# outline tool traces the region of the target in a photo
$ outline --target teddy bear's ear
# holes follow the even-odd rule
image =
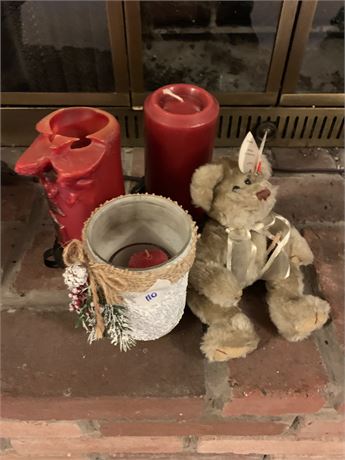
[[[213,198],[213,194],[214,188],[223,178],[224,173],[222,164],[206,164],[206,165],[199,167],[194,173],[192,177],[191,186],[191,196],[194,204],[201,207],[206,211],[210,210]]]
[[[261,172],[263,176],[265,179],[269,179],[270,178],[272,174],[272,170],[271,165],[269,162],[269,161],[265,155],[262,155],[261,162]]]

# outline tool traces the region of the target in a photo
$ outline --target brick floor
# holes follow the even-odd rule
[[[272,454],[270,455],[278,454],[285,455],[292,460],[298,460],[299,456],[304,455],[316,456],[318,455],[325,460],[340,457],[344,451],[344,444],[341,439],[325,441],[319,439],[311,440],[306,440],[303,442],[297,441],[293,438],[277,439],[249,438],[245,444],[241,438],[228,437],[218,438],[207,436],[199,440],[198,448],[198,452],[203,453],[213,453],[224,454],[228,452],[242,454],[249,454],[253,452],[262,453],[263,455]]]
[[[159,422],[155,423],[145,422],[135,423],[113,422],[101,424],[101,433],[106,436],[125,436],[130,435],[134,436],[147,435],[153,436],[162,435],[181,435],[179,436],[216,435],[249,436],[255,436],[260,435],[264,436],[281,434],[288,430],[290,424],[271,421],[248,421],[240,420],[222,421],[220,422],[212,420],[207,422],[179,422],[163,423]]]
[[[2,221],[18,221],[27,223],[32,209],[33,209],[36,199],[40,191],[38,184],[31,179],[16,176],[11,182],[3,184],[1,190],[1,217]]]
[[[337,226],[328,225],[324,226],[312,226],[304,229],[304,235],[311,247],[315,258],[315,267],[318,274],[318,279],[321,292],[331,305],[332,309],[332,321],[335,327],[337,338],[344,348],[345,321],[344,306],[344,297],[345,293],[344,284],[345,279],[344,274],[344,224]]]
[[[308,222],[336,222],[344,220],[344,180],[339,174],[297,174],[293,175],[276,176],[272,178],[272,183],[279,186],[275,211],[283,215],[296,225]]]
[[[66,312],[31,312],[19,311],[15,313],[4,312],[1,317],[2,337],[2,390],[4,394],[43,397],[53,396],[80,397],[103,396],[111,395],[116,396],[196,396],[204,394],[203,370],[203,361],[199,348],[201,333],[201,324],[188,312],[173,332],[157,341],[141,342],[133,349],[124,354],[105,340],[88,345],[85,332],[81,329],[75,329],[74,325],[75,319],[72,313]]]
[[[261,341],[257,350],[249,355],[244,359],[237,359],[229,362],[229,382],[232,390],[231,399],[225,404],[223,413],[227,416],[248,414],[265,415],[278,415],[292,413],[298,414],[318,411],[325,403],[324,391],[328,381],[321,359],[312,338],[302,342],[292,343],[285,340],[279,335],[269,318],[267,306],[263,300],[265,293],[262,282],[248,289],[242,302],[244,311],[252,318]]]
[[[243,309],[252,317],[261,340],[258,350],[246,358],[209,366],[198,351],[203,327],[188,311],[176,329],[158,341],[138,343],[137,348],[122,354],[105,340],[88,346],[83,329],[74,329],[74,316],[67,311],[67,299],[59,270],[46,269],[42,263],[42,251],[53,244],[54,233],[45,211],[39,186],[30,179],[8,176],[3,185],[2,268],[4,273],[2,327],[2,416],[13,422],[4,432],[3,458],[51,458],[58,457],[98,459],[121,458],[140,460],[229,460],[275,458],[293,460],[307,456],[323,459],[340,458],[344,403],[331,395],[338,394],[342,384],[333,370],[335,365],[318,334],[301,343],[288,343],[279,336],[269,318],[264,300],[264,286],[261,282],[248,289],[243,300]],[[322,295],[331,303],[335,336],[333,346],[344,345],[343,231],[344,181],[339,174],[278,174],[272,180],[281,186],[276,209],[303,229],[315,255],[315,266]],[[322,149],[291,151],[272,149],[271,154],[275,168],[286,168],[292,161],[297,168],[311,167],[321,169],[338,166],[341,153]],[[123,154],[126,175],[144,175],[143,149],[126,149]],[[61,436],[58,444],[48,436],[54,432],[54,419],[62,423],[54,438]],[[10,166],[16,151],[4,152]],[[64,438],[62,434],[69,422],[73,428]],[[35,428],[47,433],[44,437],[35,432]],[[21,425],[36,420],[39,425]],[[216,154],[232,153],[230,148]]]
[[[65,292],[65,287],[62,276],[63,269],[58,269],[48,270],[43,263],[43,252],[54,244],[54,230],[53,225],[48,221],[46,225],[44,222],[44,227],[39,228],[32,245],[28,248],[23,257],[21,265],[13,284],[15,290],[22,294],[26,294],[33,290],[39,290],[48,291],[52,290]],[[26,275],[30,273],[30,278]],[[49,272],[49,276],[47,276],[47,271]]]
[[[294,149],[288,148],[278,148],[274,147],[272,150],[272,167],[275,169],[312,169],[319,170],[331,168],[336,168],[336,162],[333,155],[330,153],[329,149],[323,148],[299,148]]]
[[[9,264],[16,264],[17,253],[16,249],[21,242],[21,239],[25,229],[25,223],[21,222],[10,222],[2,222],[1,227],[2,238],[1,239],[1,265],[2,271],[6,271]]]
[[[123,397],[109,396],[93,397],[89,396],[82,398],[59,396],[42,398],[22,396],[9,396],[3,395],[1,408],[2,416],[8,419],[25,420],[78,420],[82,419],[93,420],[130,420],[134,421],[149,420],[166,420],[187,421],[200,418],[204,411],[204,402],[202,397],[171,397],[167,398],[149,397]]]

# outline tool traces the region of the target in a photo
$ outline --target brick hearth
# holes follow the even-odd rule
[[[254,320],[261,340],[258,350],[247,357],[226,363],[206,363],[198,349],[203,331],[200,323],[188,310],[174,331],[157,341],[139,343],[131,352],[121,353],[105,340],[88,346],[84,330],[74,328],[74,316],[67,311],[67,297],[62,281],[61,270],[44,268],[41,253],[53,244],[53,228],[46,214],[46,205],[39,185],[33,179],[14,176],[8,171],[3,173],[2,190],[2,310],[1,323],[2,357],[1,444],[2,458],[8,460],[38,459],[107,460],[114,458],[138,460],[180,460],[344,459],[344,215],[344,181],[341,174],[276,172],[272,181],[281,186],[276,209],[302,230],[315,253],[315,269],[307,270],[307,289],[320,292],[332,305],[332,322],[303,343],[290,343],[281,338],[270,321],[263,298],[264,288],[260,282],[246,291],[242,306]],[[270,153],[274,168],[316,169],[336,168],[344,152],[340,150],[308,149],[300,150],[274,149]],[[123,155],[126,175],[143,175],[143,153],[141,149],[125,149]],[[20,149],[3,149],[2,159],[11,167],[20,153]],[[217,149],[216,155],[229,153],[229,149]]]

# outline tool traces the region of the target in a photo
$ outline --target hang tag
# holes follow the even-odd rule
[[[262,156],[265,144],[267,136],[267,130],[266,130],[263,138],[260,145],[258,158],[257,165],[255,171],[255,172],[260,174],[261,172],[261,170]]]
[[[240,149],[238,163],[240,171],[245,174],[251,172],[256,172],[259,161],[261,156],[260,151],[251,132],[248,133],[242,143]]]

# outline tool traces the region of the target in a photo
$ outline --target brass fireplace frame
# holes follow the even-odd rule
[[[269,120],[275,123],[277,127],[275,139],[271,140],[271,145],[284,146],[343,146],[344,112],[344,94],[312,93],[304,94],[296,93],[298,77],[317,5],[317,0],[283,0],[267,78],[265,91],[259,92],[214,93],[221,105],[221,114],[218,127],[217,146],[238,145],[245,131],[249,129],[254,130],[261,122]],[[129,146],[143,145],[142,107],[144,99],[148,93],[143,90],[143,78],[140,6],[140,1],[107,1],[106,6],[108,26],[116,91],[107,93],[34,93],[20,92],[2,93],[1,121],[2,125],[2,145],[27,145],[35,136],[34,124],[42,117],[59,106],[85,105],[102,107],[115,115],[120,122],[122,129],[122,145]]]
[[[315,14],[318,0],[309,0],[301,3],[298,19],[289,57],[282,85],[282,94],[279,103],[282,106],[309,106],[344,107],[344,93],[310,93],[306,94],[296,93],[298,78],[312,25]]]

